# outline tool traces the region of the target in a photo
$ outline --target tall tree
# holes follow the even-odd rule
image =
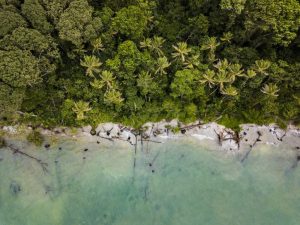
[[[87,0],[75,0],[70,3],[68,7],[61,15],[58,22],[56,27],[59,32],[59,36],[62,40],[69,41],[77,47],[81,47],[85,43],[97,38],[101,30],[102,25],[101,18],[93,16],[93,8],[88,4]]]

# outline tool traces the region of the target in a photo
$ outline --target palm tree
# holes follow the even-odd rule
[[[278,94],[277,94],[279,91],[279,89],[276,84],[272,84],[273,83],[269,84],[265,84],[265,85],[261,90],[263,93],[269,96],[274,97],[278,97]]]
[[[226,42],[230,44],[233,37],[233,34],[231,32],[227,32],[223,34],[223,35],[220,39],[221,41]]]
[[[162,74],[166,74],[168,73],[164,70],[166,69],[172,64],[170,63],[169,63],[167,58],[164,56],[159,58],[158,57],[157,64],[157,71],[156,69],[155,74],[160,73],[162,76]]]
[[[254,70],[250,69],[248,69],[246,75],[246,76],[248,79],[252,78],[256,76],[256,72]]]
[[[81,100],[77,102],[74,102],[74,108],[73,106],[72,111],[76,113],[77,116],[77,120],[83,120],[85,118],[84,113],[89,111],[92,109],[89,107],[89,103],[85,102]]]
[[[185,57],[191,52],[191,48],[188,48],[188,47],[186,42],[180,42],[176,44],[178,45],[177,46],[173,45],[172,46],[175,50],[177,52],[172,53],[173,58],[176,58],[174,59],[180,58],[182,62],[185,62]]]
[[[199,61],[200,55],[199,54],[193,55],[186,60],[187,61],[182,64],[186,66],[183,68],[190,69],[194,69],[194,68],[199,66],[200,64],[200,59]]]
[[[93,52],[98,51],[96,52],[103,51],[104,49],[101,38],[98,38],[96,39],[92,41],[91,40],[91,44],[93,48]]]
[[[105,102],[110,103],[108,104],[113,104],[117,105],[121,104],[124,99],[122,97],[121,92],[118,92],[120,91],[113,89],[108,90],[105,94]]]
[[[225,70],[223,71],[227,70],[227,69],[229,66],[230,65],[227,59],[226,58],[223,60],[219,60],[218,63],[214,64],[214,67],[218,69],[219,71],[221,70]]]
[[[164,54],[162,50],[163,44],[165,41],[162,37],[154,36],[154,38],[153,39],[149,38],[145,39],[144,41],[140,42],[140,47],[143,48],[148,48],[151,52],[155,52],[159,55],[157,56],[163,56]]]
[[[102,89],[104,86],[105,85],[103,81],[102,80],[94,79],[94,81],[92,82],[90,82],[90,84],[93,88],[98,89]]]
[[[238,93],[237,89],[234,87],[230,85],[231,86],[227,86],[227,87],[222,89],[221,92],[223,95],[234,96],[236,96]]]
[[[203,74],[203,79],[200,79],[200,83],[204,84],[204,82],[205,84],[206,82],[211,89],[214,84],[215,86],[215,72],[212,70],[208,69],[204,75]]]
[[[163,44],[165,41],[162,37],[154,36],[154,37],[152,41],[152,46],[151,44],[152,51],[155,51],[158,55],[159,56],[163,56],[164,54],[162,50],[161,50],[163,46]]]
[[[229,66],[229,72],[230,70],[229,76],[231,80],[231,82],[234,82],[235,81],[235,77],[241,77],[245,76],[244,71],[242,68],[243,67],[239,64],[233,64]]]
[[[201,49],[202,50],[209,50],[213,52],[217,49],[216,48],[221,44],[217,41],[216,37],[210,37],[202,44]]]
[[[99,67],[102,65],[102,64],[99,59],[95,56],[84,56],[84,60],[81,60],[80,63],[81,66],[86,67],[86,74],[89,76],[94,77],[94,73],[99,73],[100,71]]]
[[[72,52],[76,54],[77,55],[81,56],[85,54],[87,52],[84,47],[84,45],[80,45],[76,47]],[[71,53],[72,59],[74,57],[75,59],[76,56]]]
[[[270,61],[264,60],[256,60],[255,63],[254,69],[259,73],[267,75],[266,71],[271,65]]]
[[[103,83],[107,86],[107,90],[113,88],[114,84],[114,81],[115,79],[112,72],[106,70],[102,71],[102,72],[100,76],[102,80]]]
[[[140,47],[143,48],[149,48],[150,49],[152,45],[152,41],[151,38],[146,38],[144,41],[140,42]]]
[[[224,83],[232,82],[232,79],[229,77],[227,72],[222,70],[217,73],[217,78],[216,76],[215,82],[219,84],[220,85],[220,89],[221,91],[224,87]]]

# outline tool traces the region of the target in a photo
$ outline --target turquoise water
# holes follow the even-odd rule
[[[67,140],[61,140],[51,146],[49,150],[42,148],[38,149],[23,142],[14,141],[14,145],[48,163],[48,172],[43,171],[41,166],[35,161],[11,152],[5,149],[0,150],[0,225],[187,225],[300,225],[300,170],[295,163],[295,153],[291,150],[269,146],[259,146],[255,148],[244,162],[240,163],[240,157],[206,149],[196,140],[187,138],[178,140],[171,140],[163,144],[151,143],[138,146],[136,155],[133,147],[126,143],[117,143],[101,140],[101,143]],[[88,147],[88,151],[83,150]]]

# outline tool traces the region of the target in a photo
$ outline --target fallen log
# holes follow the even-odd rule
[[[48,164],[42,161],[42,160],[28,154],[20,150],[12,145],[7,145],[7,146],[13,153],[14,154],[19,154],[31,159],[35,160],[38,164],[39,163],[42,168],[44,172],[48,172],[47,165],[48,167]]]

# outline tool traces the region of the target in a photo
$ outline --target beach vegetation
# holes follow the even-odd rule
[[[42,135],[39,131],[35,130],[32,130],[27,136],[26,138],[28,142],[32,143],[37,146],[38,146],[38,147],[42,145],[44,141],[44,139]]]

